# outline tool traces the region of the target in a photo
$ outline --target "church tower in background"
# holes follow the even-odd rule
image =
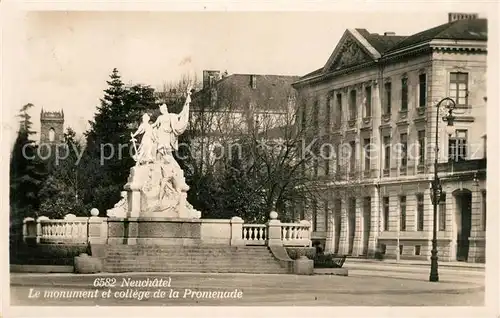
[[[40,116],[41,125],[40,132],[40,144],[47,143],[51,144],[64,143],[64,113],[62,109],[61,112],[47,112],[42,109]]]

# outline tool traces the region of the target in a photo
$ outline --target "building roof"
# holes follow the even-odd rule
[[[251,104],[260,110],[278,110],[288,106],[289,96],[294,96],[295,92],[291,84],[301,78],[298,76],[272,75],[232,74],[225,77],[215,83],[213,87],[217,88],[217,99],[220,100],[222,96],[226,96],[225,100],[230,100],[234,101],[232,105],[233,109],[247,109]],[[194,95],[209,91],[206,87]],[[255,81],[255,88],[252,87],[252,76]]]
[[[375,33],[370,33],[367,29],[358,28],[354,30],[366,41],[368,45],[373,47],[379,53],[382,58],[394,52],[409,48],[415,45],[428,42],[439,39],[442,40],[483,41],[487,41],[487,19],[465,19],[461,20],[457,20],[440,25],[409,36],[404,36],[391,34],[383,35]],[[329,72],[322,67],[301,77],[299,82],[304,82]],[[346,32],[348,37],[355,38],[354,32],[349,32],[349,28]],[[365,49],[367,48],[366,44],[362,44],[362,42],[358,41],[359,45],[365,45]],[[342,38],[340,43],[336,45],[341,48],[342,42]],[[339,52],[333,54],[344,54],[340,49]],[[376,58],[372,58],[376,63]],[[333,56],[329,57],[331,61]],[[349,64],[346,68],[350,68]]]
[[[457,20],[450,23],[443,24],[407,37],[402,40],[391,48],[389,51],[394,51],[436,39],[463,40],[468,40],[487,41],[487,19],[473,19],[471,20]]]
[[[380,53],[382,54],[394,47],[398,43],[406,38],[406,36],[390,35],[382,35],[375,33],[370,33],[365,29],[355,29]]]

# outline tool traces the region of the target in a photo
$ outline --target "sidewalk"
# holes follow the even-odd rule
[[[348,257],[345,262],[343,266],[349,266],[349,264],[369,263],[375,264],[379,264],[411,266],[430,266],[430,261],[410,260],[400,260],[398,261],[394,259],[377,260],[375,259],[351,258]],[[485,270],[485,264],[483,263],[452,262],[438,261],[438,267],[449,268],[466,269]]]

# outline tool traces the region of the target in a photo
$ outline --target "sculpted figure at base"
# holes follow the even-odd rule
[[[126,190],[121,192],[121,197],[120,201],[116,203],[112,209],[108,209],[107,212],[107,216],[110,217],[125,217],[127,216],[128,208],[127,194]]]
[[[187,97],[182,111],[178,114],[169,113],[165,103],[160,106],[160,114],[154,123],[150,123],[148,114],[143,115],[141,124],[133,135],[131,140],[136,151],[134,158],[136,164],[131,170],[128,182],[125,186],[126,190],[132,192],[130,196],[131,200],[128,216],[154,216],[184,218],[200,218],[202,213],[194,209],[187,201],[187,192],[189,188],[185,181],[183,171],[171,153],[178,150],[178,138],[187,128],[189,117],[189,109],[191,98],[191,86],[187,91]],[[140,144],[137,149],[135,136],[142,135]]]

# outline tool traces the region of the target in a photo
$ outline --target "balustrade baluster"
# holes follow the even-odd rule
[[[68,239],[69,238],[72,236],[72,223],[66,223],[65,226],[65,235]]]

